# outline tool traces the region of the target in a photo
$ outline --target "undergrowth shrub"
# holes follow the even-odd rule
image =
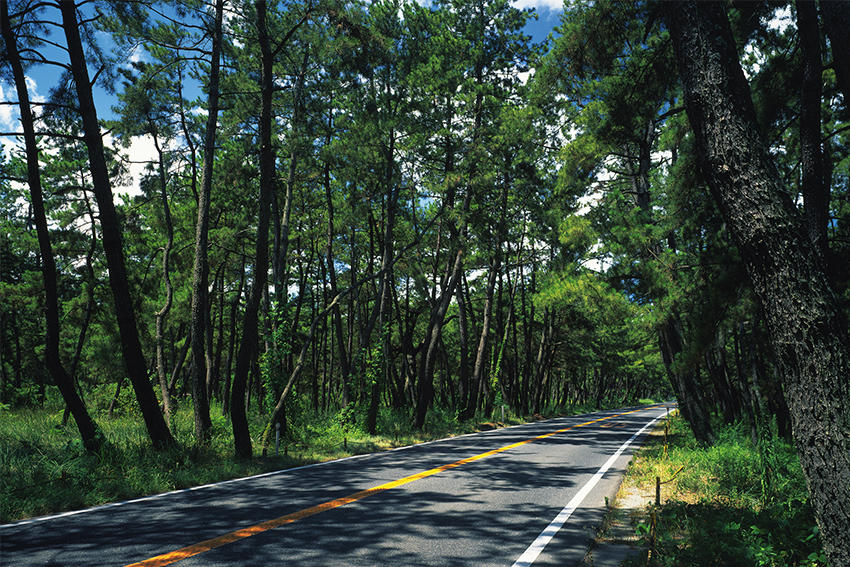
[[[663,439],[655,437],[647,443],[633,463],[629,473],[638,483],[654,485],[655,475],[666,481],[682,465],[685,469],[669,484],[664,486],[665,499],[659,513],[653,564],[668,567],[687,565],[692,566],[790,567],[795,566],[821,567],[826,565],[800,465],[794,447],[777,437],[772,427],[760,427],[761,438],[756,444],[751,440],[749,427],[742,424],[715,424],[716,442],[706,448],[697,443],[685,422],[679,416],[670,419],[668,458],[664,458]]]

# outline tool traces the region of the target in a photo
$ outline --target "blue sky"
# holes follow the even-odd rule
[[[535,8],[539,19],[530,21],[526,27],[527,31],[537,43],[544,41],[548,35],[560,22],[560,16],[563,11],[563,0],[521,0],[513,2],[514,6],[522,8],[531,7]]]

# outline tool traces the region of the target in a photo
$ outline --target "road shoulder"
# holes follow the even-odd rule
[[[638,534],[638,526],[649,522],[649,510],[654,498],[654,486],[637,484],[630,477],[627,469],[617,493],[606,514],[603,522],[582,563],[583,567],[619,567],[623,565],[634,564],[646,555],[646,548],[641,545],[641,538]],[[632,457],[634,459],[645,445],[652,443],[663,443],[664,433],[664,422],[660,421],[647,435]]]

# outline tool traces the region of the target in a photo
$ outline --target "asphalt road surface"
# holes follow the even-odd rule
[[[0,565],[78,566],[83,565],[276,565],[349,566],[355,565],[432,566],[462,565],[473,566],[579,565],[604,514],[605,498],[614,496],[632,451],[649,425],[667,414],[665,405],[635,407],[544,421],[294,469],[80,511],[0,526]]]

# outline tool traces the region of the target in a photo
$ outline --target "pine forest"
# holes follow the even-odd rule
[[[202,454],[218,443],[235,462],[273,453],[277,431],[287,448],[308,442],[318,429],[337,428],[344,436],[417,434],[447,425],[547,416],[574,408],[613,408],[673,399],[698,442],[710,447],[723,424],[739,423],[755,441],[767,437],[794,441],[826,555],[833,566],[850,565],[850,356],[847,317],[850,295],[850,4],[820,0],[729,2],[568,1],[548,37],[534,39],[528,30],[541,14],[508,0],[294,0],[94,0],[0,0],[0,422],[43,411],[81,456],[116,449],[113,421],[131,421],[140,452]]]

